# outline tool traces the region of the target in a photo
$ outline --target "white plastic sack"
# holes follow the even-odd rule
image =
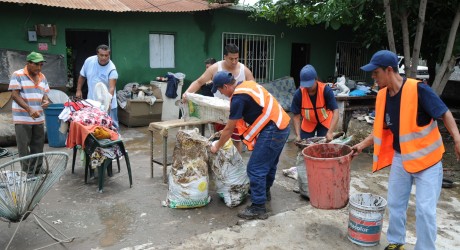
[[[68,95],[64,92],[60,90],[55,89],[51,89],[47,95],[51,102],[55,104],[62,103],[64,103],[68,101],[69,99]]]
[[[208,172],[208,142],[206,138],[200,135],[198,129],[192,130],[179,130],[176,137],[176,143],[173,154],[173,162],[171,170],[169,174],[169,190],[166,201],[164,205],[173,208],[188,208],[201,207],[207,205],[210,201],[210,197],[208,194],[208,185],[209,181]]]
[[[212,170],[216,178],[217,193],[224,201],[228,207],[234,207],[240,205],[248,195],[249,185],[249,179],[246,170],[246,166],[240,154],[230,140],[218,151],[217,157],[216,157],[212,166]]]
[[[201,207],[206,205],[210,202],[211,198],[208,194],[208,176],[203,176],[199,178],[193,180],[189,182],[182,183],[177,181],[173,176],[174,175],[169,175],[169,189],[167,201],[170,208],[190,208]]]
[[[111,108],[111,104],[112,96],[109,92],[106,85],[104,83],[100,82],[97,82],[95,86],[95,99],[101,103],[104,111],[106,112]]]

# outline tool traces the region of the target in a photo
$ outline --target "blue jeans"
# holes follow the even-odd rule
[[[251,200],[253,204],[261,205],[266,203],[266,191],[270,189],[275,179],[275,176],[280,155],[287,140],[290,132],[290,126],[280,131],[273,122],[269,122],[259,134],[255,145],[247,166],[247,173],[250,180]]]
[[[308,195],[308,184],[306,168],[304,161],[302,161],[302,165],[298,165],[297,167],[298,181],[299,191],[301,195],[309,196]],[[323,137],[327,135],[328,129],[321,124],[318,124],[315,129],[311,132],[307,132],[302,130],[300,131],[300,135],[301,139],[307,139],[315,136],[319,137]]]
[[[300,131],[300,135],[301,139],[307,139],[315,136],[322,137],[326,136],[327,132],[328,132],[328,128],[325,127],[321,124],[317,124],[317,125],[313,131],[312,132],[308,132],[304,131],[301,129]]]
[[[395,151],[389,177],[388,188],[389,228],[388,226],[387,239],[389,243],[404,244],[406,235],[407,210],[413,181],[417,189],[415,194],[416,200],[416,234],[417,238],[415,250],[420,250],[425,249],[429,250],[436,249],[435,243],[437,234],[436,215],[436,207],[441,191],[443,174],[442,163],[440,162],[422,171],[415,173],[409,173],[403,168],[401,154]]]
[[[117,108],[112,108],[114,109],[110,109],[110,111],[109,115],[111,118],[113,122],[114,128],[115,126],[118,131],[119,131],[119,122],[117,112]]]

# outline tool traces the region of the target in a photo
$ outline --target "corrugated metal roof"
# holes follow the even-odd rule
[[[47,6],[86,10],[106,11],[117,12],[184,12],[203,11],[228,6],[228,4],[210,4],[205,0],[0,0],[0,2],[5,2],[23,4],[34,4]]]

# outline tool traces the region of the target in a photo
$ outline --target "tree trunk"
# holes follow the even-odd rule
[[[439,95],[441,95],[448,80],[455,64],[455,59],[452,55],[454,45],[456,36],[460,21],[460,2],[457,8],[456,13],[454,18],[452,24],[448,39],[444,56],[442,63],[437,72],[434,82],[432,86],[433,90]]]
[[[412,56],[412,63],[410,73],[409,75],[412,77],[415,77],[417,73],[417,67],[419,62],[420,52],[420,48],[422,40],[425,21],[426,6],[428,0],[422,0],[420,1],[419,12],[417,22],[416,35],[414,41]]]
[[[404,61],[405,69],[405,73],[408,77],[410,68],[409,68],[411,64],[410,45],[409,34],[408,23],[407,18],[408,20],[408,15],[407,11],[405,12],[401,12],[400,15],[402,32],[403,44]]]
[[[386,23],[387,35],[388,39],[389,47],[392,52],[397,53],[396,50],[394,36],[394,34],[392,26],[392,18],[391,13],[390,0],[383,0],[384,4],[385,13]]]

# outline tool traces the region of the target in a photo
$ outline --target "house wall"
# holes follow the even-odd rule
[[[268,22],[249,19],[247,13],[231,9],[222,9],[204,12],[186,13],[118,13],[102,11],[86,11],[61,8],[53,8],[37,5],[22,5],[6,3],[0,3],[0,48],[31,51],[37,51],[38,43],[48,43],[48,50],[44,53],[59,54],[66,57],[66,48],[65,31],[69,29],[78,30],[109,30],[112,50],[112,59],[117,67],[119,74],[117,88],[121,89],[126,83],[133,82],[146,83],[158,76],[162,76],[169,72],[183,72],[186,76],[184,89],[194,80],[200,76],[204,69],[204,59],[211,57],[218,59],[222,58],[221,46],[222,32],[249,33],[254,34],[275,35],[275,78],[289,75],[291,58],[291,43],[309,43],[311,47],[310,61],[316,68],[320,77],[324,80],[334,73],[335,52],[336,40],[347,40],[344,32],[324,30],[322,26],[317,26],[306,28],[289,28],[282,24],[275,24]],[[149,64],[149,32],[162,32],[175,34],[175,57],[176,67],[171,69],[150,69]],[[49,24],[57,25],[57,36],[56,45],[51,45],[51,39],[39,37],[37,42],[27,42],[27,30],[33,30],[34,24]]]

